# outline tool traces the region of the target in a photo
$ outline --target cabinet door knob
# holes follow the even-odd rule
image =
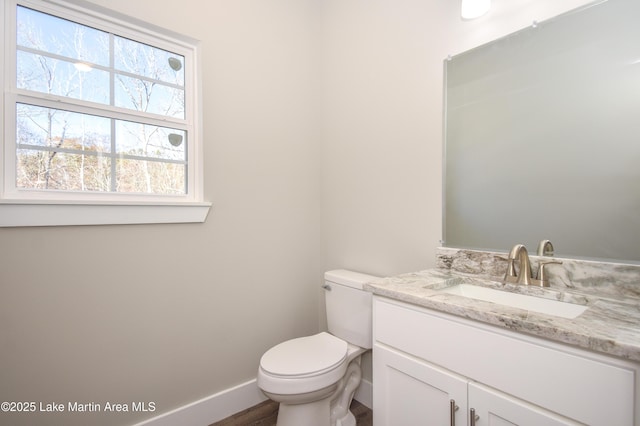
[[[455,426],[455,413],[459,408],[455,403],[455,401],[456,400],[452,399],[450,401],[450,426]]]

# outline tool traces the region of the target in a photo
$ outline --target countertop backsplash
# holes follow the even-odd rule
[[[615,263],[556,257],[550,258],[564,262],[562,264],[546,266],[545,272],[549,278],[550,288],[562,291],[572,291],[616,299],[633,298],[640,298],[640,265]],[[436,251],[436,267],[467,275],[474,275],[484,278],[499,281],[503,279],[507,266],[508,253],[439,247]],[[530,254],[532,270],[535,278],[540,257]],[[545,256],[545,260],[551,259]]]

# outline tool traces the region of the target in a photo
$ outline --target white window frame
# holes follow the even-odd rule
[[[161,223],[179,223],[204,222],[211,206],[208,202],[203,201],[203,164],[200,74],[198,41],[154,26],[88,3],[80,5],[62,0],[5,0],[0,8],[0,21],[5,29],[0,31],[0,79],[3,89],[2,106],[3,112],[0,116],[0,129],[2,136],[0,151],[0,227]],[[16,5],[21,5],[183,55],[185,59],[185,99],[186,123],[188,127],[187,150],[188,154],[187,179],[187,193],[183,196],[169,196],[111,193],[94,193],[51,191],[19,191],[15,189],[15,179],[16,123],[15,118],[16,102],[28,100],[29,94],[16,88]],[[87,102],[65,99],[65,102],[81,110]],[[58,101],[53,97],[50,105],[56,109]],[[172,124],[169,118],[167,126]]]

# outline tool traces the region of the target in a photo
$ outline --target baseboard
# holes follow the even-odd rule
[[[208,425],[226,418],[236,413],[258,404],[267,399],[257,386],[257,381],[255,379],[242,384],[185,405],[176,409],[139,423],[133,426],[173,426],[177,425],[186,426],[199,426]]]
[[[372,403],[373,399],[372,394],[372,383],[369,381],[363,379],[360,384],[354,395],[354,399],[367,407],[367,408],[372,409],[373,404]]]
[[[136,424],[133,426],[203,426],[219,421],[264,401],[268,398],[258,388],[256,379],[245,383],[212,395]],[[366,380],[362,380],[360,385],[356,391],[354,397],[357,401],[369,408],[372,409],[372,383]]]

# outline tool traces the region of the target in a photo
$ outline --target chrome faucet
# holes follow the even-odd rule
[[[533,278],[530,261],[526,247],[521,244],[516,244],[509,253],[507,270],[503,282],[506,283],[514,283],[526,285],[535,285],[543,287],[549,287],[549,281],[545,271],[545,266],[549,264],[562,264],[562,262],[557,260],[543,261],[539,261],[537,279]],[[519,264],[519,269],[517,274],[514,263],[517,260]]]

